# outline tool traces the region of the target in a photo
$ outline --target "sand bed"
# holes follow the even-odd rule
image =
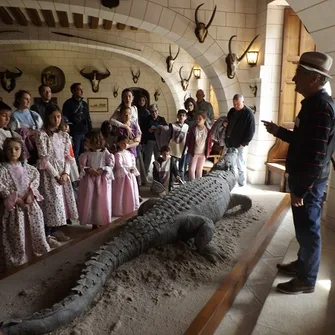
[[[282,195],[271,191],[271,198],[264,203],[264,194],[252,196],[254,204],[249,212],[230,211],[216,225],[217,229],[214,238],[215,243],[224,251],[224,260],[213,265],[195,251],[192,241],[151,249],[146,253],[119,268],[109,279],[101,293],[97,296],[91,309],[68,325],[52,333],[60,335],[74,334],[83,335],[117,334],[121,335],[140,334],[182,334],[212,294],[223,281],[225,277],[235,263],[237,258],[246,248],[282,199]],[[55,302],[67,295],[79,275],[83,261],[89,257],[91,251],[86,248],[86,252],[62,262],[58,258],[59,266],[55,264],[49,275],[45,272],[33,281],[29,286],[14,290],[13,295],[0,291],[0,320],[26,316],[45,307],[49,307]]]

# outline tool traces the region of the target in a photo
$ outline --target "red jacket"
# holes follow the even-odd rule
[[[193,155],[194,157],[195,145],[195,130],[197,126],[195,124],[190,130],[188,133],[186,141],[186,146],[188,147],[188,151],[192,157]],[[210,133],[210,129],[206,126],[208,132],[206,140],[205,153],[207,159],[210,154],[212,146],[212,138]]]

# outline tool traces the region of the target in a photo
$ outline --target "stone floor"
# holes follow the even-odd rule
[[[298,248],[298,244],[295,238],[291,211],[289,211],[281,224],[262,257],[249,277],[245,285],[236,298],[231,308],[216,331],[214,335],[276,335],[283,334],[296,335],[300,334],[307,335],[328,335],[335,334],[334,328],[335,324],[335,290],[331,284],[335,277],[334,261],[335,257],[335,232],[326,227],[322,228],[323,241],[322,260],[316,290],[313,294],[291,295],[280,294],[276,290],[276,285],[281,282],[291,279],[277,273],[276,264],[282,262],[289,262],[295,259]]]

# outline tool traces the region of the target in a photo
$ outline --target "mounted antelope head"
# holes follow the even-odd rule
[[[204,3],[202,3],[196,8],[195,13],[195,24],[196,22],[195,34],[198,39],[200,43],[203,43],[208,34],[208,30],[215,16],[216,11],[217,7],[215,6],[211,17],[207,25],[205,23],[201,22],[198,21],[198,11],[200,7],[204,5]]]
[[[119,87],[116,88],[114,85],[113,91],[113,95],[115,99],[118,95],[118,93]]]
[[[16,67],[15,68],[20,72],[10,72],[9,70],[3,71],[5,72],[0,72],[1,84],[2,88],[9,93],[15,88],[16,84],[16,78],[17,78],[22,75],[22,71]]]
[[[176,56],[174,57],[172,56],[171,47],[171,43],[169,46],[169,55],[166,59],[167,67],[167,72],[170,73],[172,72],[174,63],[179,54],[180,50],[180,48],[178,45],[178,50]]]
[[[227,70],[227,75],[229,79],[233,79],[235,76],[237,67],[241,60],[244,58],[251,47],[253,43],[257,38],[260,35],[256,35],[254,39],[251,42],[243,54],[238,59],[238,56],[234,53],[232,53],[231,48],[231,42],[234,37],[236,37],[236,35],[232,35],[229,41],[228,47],[229,49],[229,53],[226,58]]]
[[[193,70],[194,67],[193,66],[190,72],[189,77],[187,79],[182,77],[181,71],[183,67],[183,65],[179,70],[179,75],[181,80],[181,84],[184,91],[186,91],[188,87],[190,78],[191,78]]]
[[[132,77],[134,83],[136,84],[138,82],[140,75],[140,70],[139,68],[137,74],[134,73],[132,69],[131,70],[132,75],[133,79]]]
[[[159,100],[160,93],[158,89],[157,89],[154,94],[154,98],[156,102],[157,101]]]
[[[88,79],[91,83],[92,90],[95,94],[96,93],[99,91],[99,85],[101,80],[105,79],[110,76],[110,72],[107,68],[107,73],[100,73],[96,70],[93,71],[89,73],[84,73],[85,68],[81,70],[80,73],[84,78]]]

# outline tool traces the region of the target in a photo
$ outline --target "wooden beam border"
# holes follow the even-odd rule
[[[279,226],[283,218],[290,208],[290,195],[286,194],[272,215],[265,223],[254,239],[250,242],[249,246],[240,257],[238,261],[224,281],[208,301],[201,311],[195,318],[183,335],[208,335],[213,334],[230,308],[235,298],[248,278],[249,275],[263,254],[266,248]]]
[[[12,25],[14,24],[14,20],[8,12],[5,7],[0,7],[0,17],[3,22],[8,25]]]

